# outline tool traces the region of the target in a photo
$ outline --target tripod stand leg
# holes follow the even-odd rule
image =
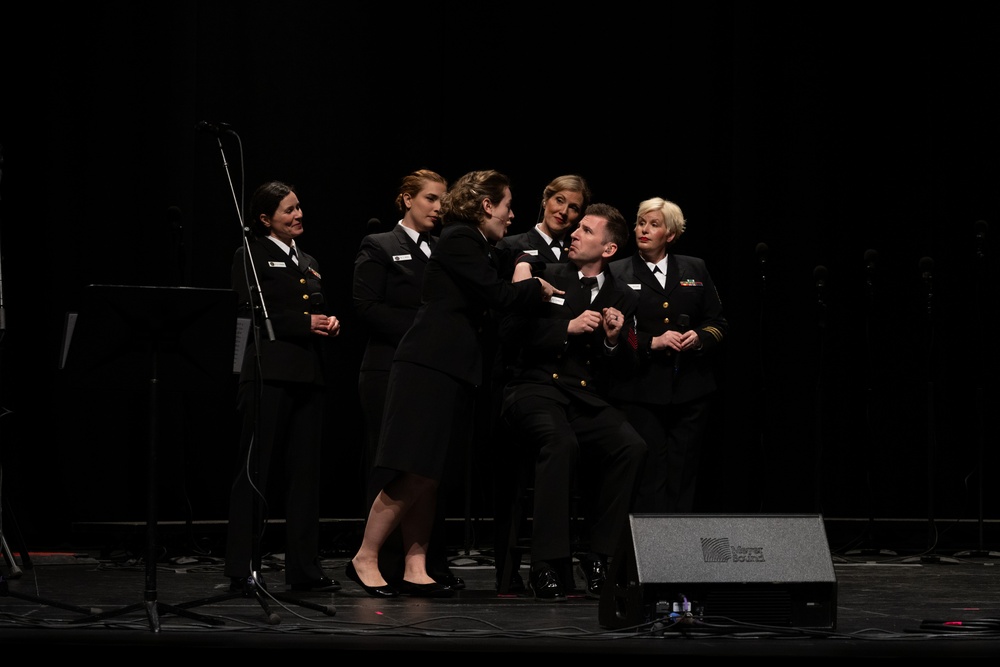
[[[12,578],[18,578],[21,574],[21,570],[14,559],[10,548],[6,540],[6,535],[4,529],[4,511],[6,510],[7,519],[14,527],[15,546],[20,554],[24,569],[30,570],[32,566],[30,556],[12,508],[6,498],[0,498],[0,547],[2,547],[2,554],[9,564]],[[2,482],[2,470],[0,470],[0,482]],[[2,495],[2,484],[0,484],[0,495]]]
[[[13,591],[10,590],[6,579],[0,576],[0,597],[8,596],[28,601],[36,602],[42,604],[84,614],[91,614],[100,613],[101,609],[91,608],[85,608],[42,598]]]
[[[280,624],[280,617],[271,610],[265,597],[258,587],[253,586],[243,590],[187,602],[172,606],[171,610],[180,614],[189,613],[187,610],[194,607],[218,603],[241,597],[254,597],[263,610],[269,625],[276,625]]]
[[[2,532],[0,532],[0,550],[2,550],[2,555],[8,564],[10,572],[10,578],[18,578],[22,575],[22,571],[18,565],[14,557]]]
[[[322,605],[295,597],[278,594],[268,594],[264,588],[256,583],[261,580],[257,577],[252,577],[247,581],[242,590],[221,595],[188,602],[173,606],[171,610],[181,613],[190,608],[224,601],[240,597],[254,597],[264,612],[269,625],[278,625],[281,621],[280,617],[270,609],[268,598],[282,602],[292,604],[323,613],[328,616],[336,616],[336,611],[334,607],[327,605]]]

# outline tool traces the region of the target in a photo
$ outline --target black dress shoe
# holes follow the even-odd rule
[[[400,593],[414,597],[442,598],[446,597],[450,597],[455,594],[455,590],[435,581],[435,582],[424,584],[418,584],[409,582],[404,579],[400,582],[399,591]]]
[[[533,592],[536,598],[557,601],[566,601],[566,596],[564,590],[554,569],[548,566],[544,566],[537,570],[533,568],[529,576],[529,585]]]
[[[581,557],[579,561],[580,566],[586,586],[587,596],[595,598],[600,598],[602,589],[605,583],[607,576],[607,565],[602,559],[594,558]]]
[[[333,592],[341,590],[341,584],[335,580],[324,576],[317,580],[301,583],[290,584],[288,588],[292,591],[309,592]]]
[[[437,583],[454,590],[460,590],[465,589],[466,585],[463,579],[454,575],[453,573],[449,571],[438,573],[430,573],[430,575]]]
[[[367,594],[373,597],[382,598],[390,598],[399,596],[399,592],[394,588],[388,584],[383,586],[368,586],[362,582],[352,562],[349,562],[345,569],[347,577],[362,587]]]

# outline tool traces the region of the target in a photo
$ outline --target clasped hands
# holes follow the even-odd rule
[[[673,330],[666,331],[662,334],[651,339],[651,350],[657,350],[669,348],[677,352],[681,352],[691,348],[697,348],[700,343],[700,340],[696,330],[690,329],[684,332]]]
[[[587,310],[571,320],[568,327],[568,334],[576,334],[593,332],[599,327],[603,327],[608,343],[612,346],[616,344],[619,336],[625,324],[625,319],[621,311],[613,307],[606,307],[599,312],[595,310]]]
[[[339,334],[341,325],[337,317],[320,314],[311,314],[311,332],[318,335],[327,336],[336,336]]]

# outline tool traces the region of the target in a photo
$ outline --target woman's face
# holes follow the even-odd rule
[[[482,221],[479,226],[485,237],[493,244],[503,238],[514,217],[514,213],[511,208],[512,196],[509,188],[504,188],[504,198],[499,202],[495,203],[490,200],[484,200],[484,209],[488,216],[486,220]]]
[[[415,197],[405,193],[402,198],[407,209],[404,218],[410,226],[420,232],[430,232],[440,219],[441,200],[446,191],[446,185],[433,181],[426,181]]]
[[[542,224],[545,232],[553,238],[561,238],[567,230],[572,228],[577,222],[583,213],[583,193],[570,190],[560,190],[544,201]]]
[[[262,214],[261,219],[263,223],[270,231],[270,235],[290,245],[292,240],[303,232],[302,222],[303,214],[297,195],[293,191],[282,199],[275,212],[269,217]]]
[[[662,211],[656,210],[647,213],[638,219],[635,226],[635,237],[639,251],[643,257],[649,260],[658,261],[666,254],[666,248],[675,236],[672,232],[668,233]]]

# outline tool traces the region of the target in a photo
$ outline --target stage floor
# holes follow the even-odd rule
[[[250,649],[255,652],[326,650],[353,653],[465,654],[486,657],[490,654],[642,655],[942,657],[1000,656],[1000,553],[979,550],[952,555],[861,551],[831,555],[836,577],[836,627],[827,629],[776,627],[707,616],[676,625],[658,622],[624,630],[601,627],[599,600],[575,595],[562,602],[537,601],[529,595],[497,595],[490,554],[459,548],[453,557],[453,570],[468,586],[449,599],[400,598],[385,600],[370,598],[343,574],[348,553],[323,558],[328,574],[343,583],[341,592],[322,594],[284,593],[281,554],[264,554],[261,571],[270,592],[281,592],[282,600],[230,594],[220,558],[194,554],[166,554],[150,569],[146,558],[125,552],[103,553],[99,550],[28,553],[29,567],[15,551],[15,571],[0,558],[0,643],[5,650],[26,649],[35,657],[49,650],[73,659],[92,653],[95,658],[133,650],[164,652]]]

